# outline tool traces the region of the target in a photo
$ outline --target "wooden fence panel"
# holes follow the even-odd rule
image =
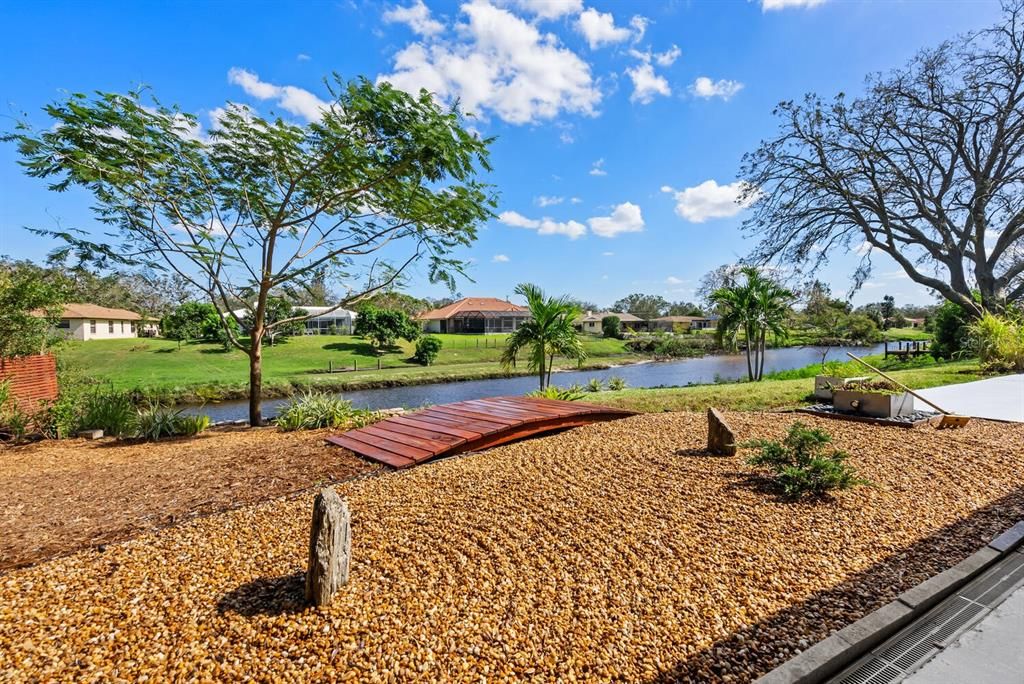
[[[0,382],[9,381],[11,395],[25,411],[35,409],[40,401],[51,402],[58,398],[58,389],[55,360],[52,355],[35,355],[26,357],[10,358],[0,358]]]

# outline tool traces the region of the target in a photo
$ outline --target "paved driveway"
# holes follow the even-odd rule
[[[1024,422],[1024,374],[1018,374],[960,384],[932,388],[918,391],[921,395],[935,402],[945,410],[954,413],[975,417],[1020,422]],[[932,410],[923,402],[915,398],[915,408],[923,410]]]

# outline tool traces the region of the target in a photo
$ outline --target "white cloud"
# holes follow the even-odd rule
[[[681,50],[677,45],[673,44],[669,50],[661,53],[655,53],[653,57],[656,63],[660,66],[667,67],[672,65],[681,55]]]
[[[501,212],[498,218],[500,222],[510,226],[535,230],[541,235],[552,235],[556,234],[565,235],[574,240],[580,237],[586,233],[586,226],[576,221],[558,222],[546,217],[539,219],[531,219],[513,211]]]
[[[563,130],[560,134],[559,138],[562,143],[567,144],[571,144],[575,142],[575,139],[571,133],[567,130]]]
[[[690,92],[696,96],[708,99],[715,97],[719,97],[727,101],[739,92],[745,85],[737,81],[725,79],[714,81],[704,75],[697,78],[690,87]]]
[[[631,35],[630,29],[623,27],[616,27],[612,13],[602,13],[593,8],[588,8],[581,13],[577,21],[577,29],[586,39],[591,49],[595,49],[605,44],[617,43],[627,40]]]
[[[593,233],[601,237],[612,238],[622,233],[642,231],[645,226],[640,207],[629,202],[625,202],[614,207],[610,216],[589,218],[588,223]]]
[[[589,175],[596,176],[607,176],[607,171],[603,169],[604,163],[604,159],[602,158],[594,162],[589,172]]]
[[[541,195],[534,200],[537,205],[543,208],[544,207],[561,204],[565,198],[560,196],[549,196]]]
[[[309,61],[311,58],[311,56],[305,53],[300,53],[295,57],[299,61]]]
[[[641,41],[645,34],[646,30],[650,23],[650,19],[639,15],[634,15],[630,21],[630,25],[634,31],[633,36],[633,42],[635,43]]]
[[[382,17],[385,23],[402,23],[408,25],[412,31],[421,36],[431,36],[441,33],[444,29],[443,24],[431,18],[429,8],[420,0],[415,0],[414,4],[407,7],[396,7],[385,12]]]
[[[506,122],[520,124],[554,118],[564,111],[593,115],[602,95],[593,81],[589,64],[570,50],[560,45],[554,34],[542,34],[535,26],[505,9],[492,5],[489,0],[471,0],[460,6],[469,23],[458,25],[459,40],[411,43],[395,55],[393,73],[379,75],[377,81],[389,81],[396,87],[416,94],[422,87],[444,101],[459,99],[465,111],[480,114],[492,112]]]
[[[797,7],[808,8],[812,8],[824,4],[825,0],[762,0],[761,5],[763,11],[771,11]]]
[[[290,113],[301,117],[309,121],[320,120],[323,111],[329,104],[308,91],[294,86],[279,86],[261,81],[257,74],[241,68],[233,67],[228,74],[229,83],[240,86],[249,95],[261,100],[274,100],[281,108]]]
[[[547,20],[557,19],[563,16],[578,13],[583,10],[583,0],[514,0],[514,4],[521,9],[533,15],[538,19]]]
[[[615,253],[611,251],[604,251],[606,252],[602,252],[602,256],[609,257],[614,256]]]
[[[643,104],[651,103],[656,95],[671,96],[671,90],[666,79],[659,75],[655,74],[653,66],[648,62],[643,62],[631,68],[627,68],[626,72],[632,80],[634,88],[629,100]]]
[[[680,285],[685,283],[686,281],[677,277],[673,276],[669,276],[665,279],[665,283],[669,285]]]
[[[574,197],[570,198],[570,203],[574,205],[582,203],[583,201],[581,198],[577,197]]]
[[[510,261],[509,256],[502,254],[497,254],[492,257],[492,262],[497,263],[506,263]]]
[[[665,185],[664,185],[660,187],[660,191],[664,193],[670,193],[674,192],[674,190],[671,186]]]
[[[696,186],[684,189],[675,193],[676,206],[675,211],[681,218],[694,223],[701,223],[709,219],[732,217],[742,211],[747,205],[739,204],[739,199],[744,189],[745,185],[743,181],[738,181],[725,185],[720,185],[714,180],[708,180]]]
[[[855,247],[854,250],[855,253],[860,256],[865,256],[871,252],[873,247],[867,240],[864,240]]]

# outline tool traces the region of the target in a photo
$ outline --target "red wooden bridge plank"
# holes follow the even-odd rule
[[[435,406],[418,412],[395,417],[332,437],[327,441],[396,468],[407,468],[440,455],[488,448],[534,435],[566,429],[595,422],[618,419],[633,415],[630,411],[581,403],[525,397],[496,397]]]

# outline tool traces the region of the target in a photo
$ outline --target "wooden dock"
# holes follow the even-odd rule
[[[884,358],[888,358],[892,356],[903,359],[911,358],[930,353],[930,342],[925,339],[920,341],[895,341],[895,347],[890,347],[890,342],[885,340],[884,347]]]
[[[526,397],[496,397],[435,406],[416,412],[393,417],[374,424],[327,438],[327,442],[350,450],[360,455],[399,469],[407,468],[440,456],[484,449],[524,438],[593,423],[630,417],[634,412],[582,402],[572,402]]]

